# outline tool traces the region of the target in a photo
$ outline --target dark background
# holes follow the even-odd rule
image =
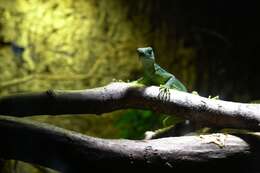
[[[230,100],[245,101],[254,100],[259,98],[259,74],[260,72],[258,63],[259,55],[259,12],[259,6],[257,1],[184,1],[155,1],[149,3],[154,3],[153,13],[151,19],[155,25],[160,25],[161,20],[166,20],[169,28],[176,28],[176,33],[171,35],[173,36],[168,38],[172,40],[175,35],[177,39],[185,38],[185,46],[196,48],[197,80],[194,89],[205,95],[210,94],[215,95],[219,95],[224,99]],[[204,76],[207,72],[207,77]]]

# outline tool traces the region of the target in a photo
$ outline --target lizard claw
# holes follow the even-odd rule
[[[164,85],[160,85],[158,98],[163,101],[165,101],[165,102],[170,100],[170,88],[168,86]]]

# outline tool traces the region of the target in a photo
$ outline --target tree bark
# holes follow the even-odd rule
[[[5,115],[21,116],[26,116],[46,114],[52,115],[67,114],[85,114],[89,113],[94,114],[99,114],[125,108],[133,108],[150,109],[154,111],[171,115],[181,116],[192,121],[196,126],[201,127],[207,126],[217,128],[233,128],[253,130],[260,130],[260,104],[252,104],[238,103],[219,100],[210,99],[192,94],[178,91],[176,90],[170,90],[170,98],[165,98],[163,94],[165,94],[160,92],[159,87],[153,86],[146,87],[134,85],[130,83],[118,82],[120,83],[112,83],[106,86],[100,88],[77,91],[60,91],[50,90],[45,92],[10,96],[4,97],[0,99],[0,114]]]
[[[64,172],[85,172],[93,168],[97,170],[101,169],[112,170],[141,170],[139,169],[153,170],[156,168],[185,172],[197,171],[204,172],[259,172],[258,164],[259,156],[259,134],[240,134],[239,136],[220,134],[216,134],[200,136],[192,136],[174,137],[149,140],[117,140],[103,139],[86,136],[70,131],[46,124],[20,118],[5,116],[0,116],[0,135],[2,139],[0,143],[0,156],[4,159],[13,159],[43,165]],[[119,82],[121,83],[112,83],[106,86],[94,89],[78,91],[48,91],[40,93],[36,93],[8,96],[0,99],[0,114],[5,115],[11,115],[20,117],[25,116],[45,114],[55,115],[64,114],[71,114],[94,113],[99,114],[119,109],[130,108],[136,108],[149,109],[163,113],[181,116],[194,122],[202,126],[236,128],[240,128],[252,130],[259,130],[259,119],[260,121],[259,105],[255,104],[247,104],[230,102],[205,98],[195,95],[174,90],[170,90],[170,98],[165,97],[165,93],[161,93],[159,87],[153,86],[148,87]]]
[[[245,138],[232,135],[214,134],[224,136],[224,145],[220,146],[213,141],[219,138],[213,135],[174,137],[149,140],[126,140],[120,139],[116,140],[95,138],[87,136],[53,126],[24,119],[6,116],[0,116],[0,134],[2,139],[0,145],[0,154],[2,158],[20,160],[31,163],[38,164],[64,172],[85,172],[91,169],[100,170],[100,169],[113,170],[141,170],[139,169],[154,170],[155,168],[166,169],[171,169],[177,171],[188,172],[193,171],[208,172],[225,172],[229,170],[240,172],[246,172],[250,169],[258,170],[257,165],[259,157],[259,134],[249,135]],[[214,138],[214,140],[207,140],[210,138]]]

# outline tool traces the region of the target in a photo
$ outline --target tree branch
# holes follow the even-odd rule
[[[24,119],[6,116],[0,116],[0,135],[2,139],[0,143],[0,154],[2,158],[20,160],[45,166],[64,172],[86,172],[94,168],[96,170],[100,169],[115,170],[139,170],[144,167],[146,170],[158,168],[163,169],[171,169],[184,172],[197,171],[204,172],[208,171],[212,172],[217,171],[225,172],[229,170],[240,172],[243,171],[247,172],[249,168],[244,165],[256,163],[257,170],[259,155],[255,156],[255,153],[259,153],[259,136],[253,138],[254,140],[243,139],[232,135],[228,135],[218,134],[225,136],[224,146],[221,147],[215,143],[205,140],[211,135],[205,135],[201,137],[197,136],[174,137],[151,140],[141,140],[137,141],[131,140],[113,140],[90,137],[49,125]],[[257,141],[252,145],[247,141]]]
[[[94,114],[99,114],[120,109],[131,108],[150,109],[154,111],[174,115],[181,116],[192,121],[195,124],[200,127],[206,126],[220,128],[235,128],[253,130],[260,130],[260,105],[256,104],[248,104],[209,99],[195,95],[175,90],[170,90],[170,99],[166,100],[163,100],[159,98],[160,92],[159,87],[153,86],[146,87],[144,86],[139,86],[128,83],[118,82],[120,83],[112,83],[106,86],[100,88],[77,91],[58,91],[50,90],[45,92],[10,96],[4,97],[0,99],[0,114],[4,115],[25,116],[45,114],[53,115],[66,114],[85,114],[89,113]]]
[[[93,168],[98,169],[108,169],[117,170],[128,169],[140,170],[140,168],[150,169],[159,168],[172,169],[176,171],[189,172],[193,171],[208,172],[221,172],[230,170],[237,172],[248,172],[249,168],[255,171],[259,171],[258,165],[259,155],[259,134],[238,136],[219,134],[199,136],[174,137],[151,140],[116,140],[102,139],[90,137],[49,125],[24,119],[6,116],[0,116],[0,135],[2,139],[0,143],[0,154],[2,158],[20,160],[45,166],[64,172],[85,172]],[[151,109],[158,112],[177,115],[193,121],[201,126],[225,127],[234,128],[242,128],[254,130],[259,130],[259,105],[255,104],[246,104],[229,102],[204,98],[199,96],[174,90],[170,90],[170,99],[164,100],[160,99],[161,94],[159,88],[154,86],[146,87],[121,82],[119,83],[112,83],[106,86],[94,89],[78,91],[48,91],[40,93],[36,93],[17,95],[4,97],[0,99],[0,114],[6,115],[23,116],[46,114],[54,115],[65,114],[71,114],[94,113],[99,114],[119,109],[130,108],[134,108]],[[245,165],[250,165],[250,167],[245,169]]]

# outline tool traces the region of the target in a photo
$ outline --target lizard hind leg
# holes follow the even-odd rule
[[[180,91],[187,92],[187,90],[185,86],[176,78],[174,76],[170,78],[165,84],[165,85],[169,86],[169,88],[175,89]]]

